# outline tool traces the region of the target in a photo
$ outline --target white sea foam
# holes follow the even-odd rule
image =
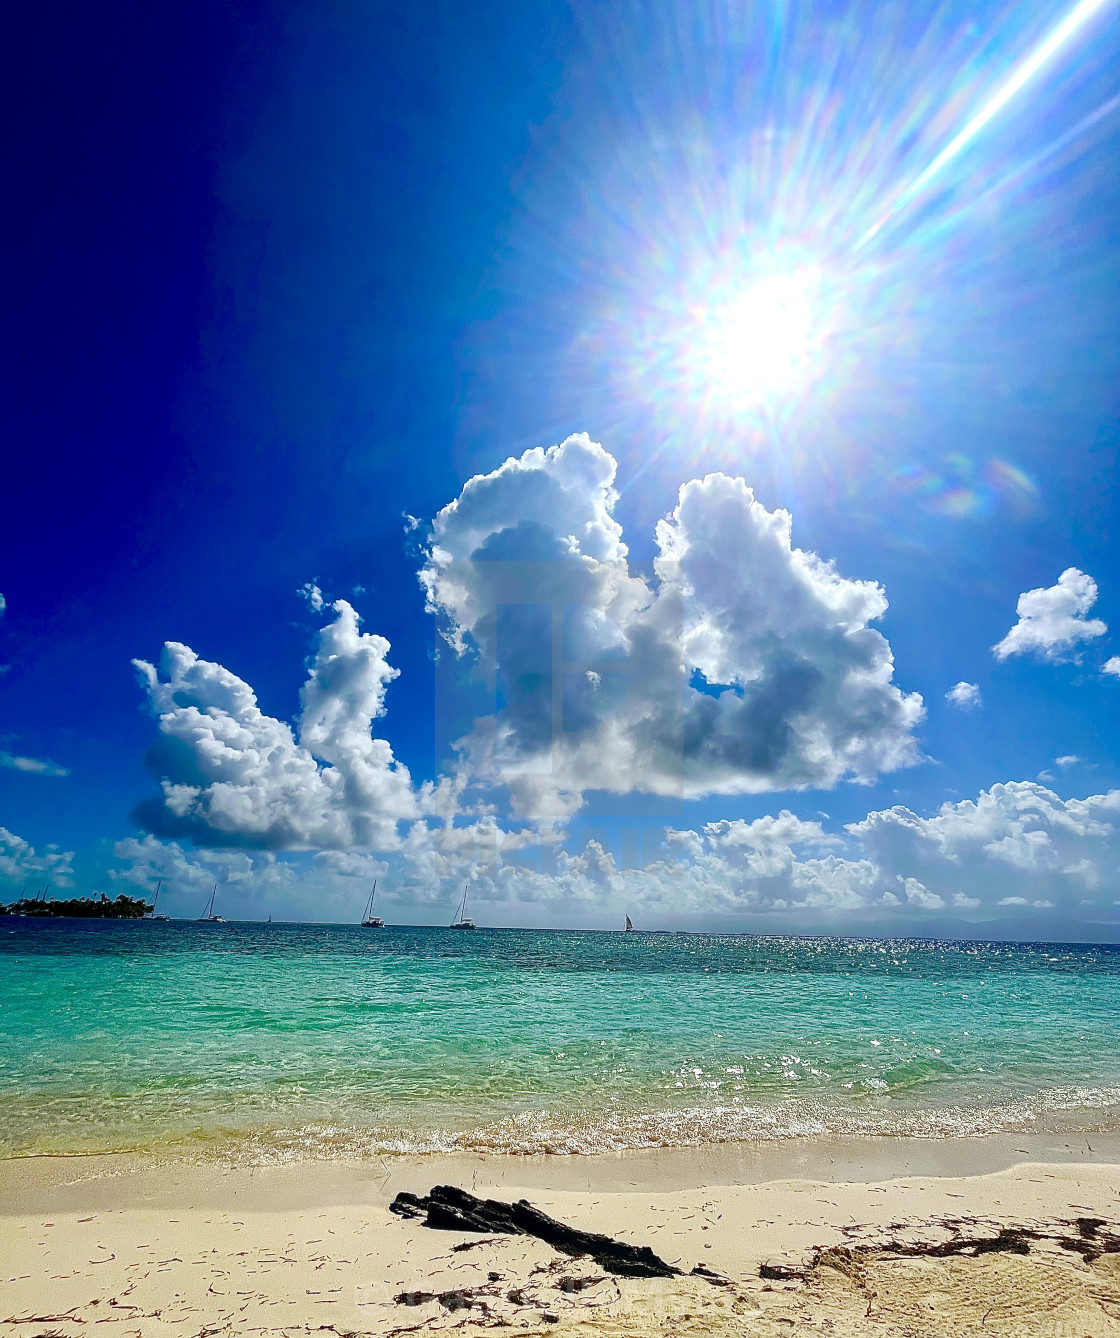
[[[377,1156],[441,1154],[584,1155],[643,1149],[690,1147],[742,1141],[757,1142],[848,1136],[927,1138],[968,1137],[1025,1131],[1076,1133],[1120,1132],[1120,1087],[1105,1089],[1068,1087],[1051,1089],[1027,1099],[993,1105],[910,1110],[801,1103],[700,1106],[658,1111],[616,1111],[582,1114],[546,1110],[527,1112],[463,1129],[313,1123],[297,1127],[262,1129],[178,1144],[173,1155],[193,1159],[231,1159],[243,1164],[270,1164],[312,1159],[358,1159]]]

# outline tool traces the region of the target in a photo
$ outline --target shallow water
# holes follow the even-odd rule
[[[45,921],[0,920],[0,1149],[4,1154],[131,1149],[258,1159],[432,1150],[587,1151],[826,1133],[968,1134],[1020,1128],[1111,1129],[1120,1126],[1120,949],[1115,947],[499,930],[363,929],[353,926]]]

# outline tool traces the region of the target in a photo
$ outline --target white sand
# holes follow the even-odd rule
[[[761,1262],[797,1264],[813,1249],[900,1233],[890,1224],[908,1223],[912,1239],[942,1239],[939,1219],[973,1217],[989,1223],[1052,1224],[1090,1215],[1120,1223],[1120,1158],[1113,1140],[1052,1148],[1047,1160],[1021,1139],[918,1148],[891,1141],[637,1154],[611,1158],[470,1159],[270,1168],[169,1167],[107,1159],[4,1164],[0,1171],[0,1335],[137,1335],[406,1333],[456,1327],[468,1335],[498,1326],[533,1332],[773,1334],[992,1335],[1085,1338],[1120,1334],[1120,1253],[1086,1264],[1076,1253],[1043,1243],[1026,1256],[1000,1253],[976,1258],[902,1259],[870,1253],[825,1264],[802,1281],[768,1283],[758,1276]],[[730,1278],[727,1288],[690,1276],[667,1281],[614,1280],[587,1259],[567,1259],[529,1237],[480,1238],[431,1230],[388,1213],[388,1201],[400,1189],[424,1190],[442,1181],[507,1199],[523,1197],[562,1220],[650,1247],[686,1270],[700,1263]],[[995,1163],[1002,1168],[975,1174],[897,1173],[905,1161]],[[469,1310],[436,1299],[410,1306],[393,1299],[406,1291],[447,1292],[471,1291]],[[812,1176],[766,1178],[767,1170],[811,1162]],[[578,1291],[564,1290],[564,1279],[601,1278]],[[1013,1165],[1013,1141],[1035,1156]]]

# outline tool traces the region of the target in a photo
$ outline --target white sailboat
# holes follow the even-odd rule
[[[162,879],[157,882],[157,886],[153,898],[151,914],[147,918],[153,921],[169,922],[171,917],[166,914],[156,914],[156,908],[162,884]]]
[[[214,913],[214,905],[217,887],[215,882],[210,897],[202,914],[199,918],[199,922],[218,923],[225,923],[224,917]]]
[[[628,914],[625,918],[625,928],[624,932],[635,932],[633,924]]]
[[[464,884],[460,906],[456,920],[449,926],[451,929],[476,930],[475,922],[470,918],[466,916],[466,911],[468,884]]]
[[[364,910],[361,927],[368,928],[385,928],[385,923],[382,918],[373,914],[373,906],[378,882],[375,880]]]

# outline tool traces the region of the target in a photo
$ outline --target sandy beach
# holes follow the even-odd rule
[[[128,1156],[8,1161],[0,1172],[0,1334],[32,1338],[105,1332],[118,1335],[301,1334],[400,1334],[455,1329],[468,1334],[505,1326],[528,1332],[891,1335],[1034,1335],[1056,1338],[1120,1334],[1120,1255],[1084,1242],[1120,1223],[1120,1137],[1099,1135],[947,1141],[863,1140],[646,1152],[605,1157],[421,1159],[251,1167],[161,1164]],[[510,1202],[520,1198],[575,1226],[648,1246],[684,1272],[671,1279],[618,1279],[589,1259],[569,1257],[528,1236],[483,1236],[433,1230],[388,1211],[399,1190],[423,1193],[439,1182]],[[962,1242],[993,1240],[1003,1228],[1028,1228],[1028,1238],[988,1252]]]

